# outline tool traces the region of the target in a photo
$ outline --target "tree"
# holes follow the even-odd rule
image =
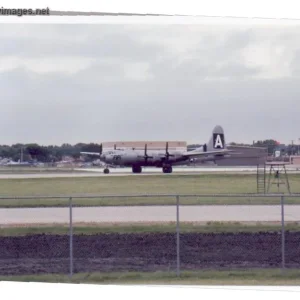
[[[254,146],[259,147],[263,147],[267,148],[268,152],[269,155],[270,153],[270,155],[274,153],[276,148],[280,143],[275,140],[271,139],[267,139],[267,140],[260,141],[256,141],[254,144]]]
[[[86,144],[82,146],[80,151],[83,152],[95,152],[99,153],[100,151],[100,145],[98,144],[92,143],[88,143],[90,144]]]
[[[37,144],[28,144],[27,143],[26,148],[28,152],[31,156],[32,158],[42,162],[46,162],[49,161],[50,154],[48,149],[47,148],[47,147],[40,146]]]

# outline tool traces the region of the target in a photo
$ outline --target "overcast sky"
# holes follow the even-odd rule
[[[215,125],[222,125],[226,135],[226,142],[251,142],[258,139],[273,138],[283,142],[297,141],[300,136],[299,124],[300,106],[300,27],[292,26],[191,25],[107,25],[1,24],[0,71],[1,106],[0,130],[1,144],[24,143],[34,142],[46,145],[67,143],[130,140],[179,140],[202,143],[207,142]]]

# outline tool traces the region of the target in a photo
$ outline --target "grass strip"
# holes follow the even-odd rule
[[[286,269],[283,271],[279,269],[254,269],[252,270],[228,270],[216,271],[210,270],[188,271],[182,271],[179,278],[176,276],[175,272],[124,272],[102,273],[86,273],[74,274],[72,278],[67,275],[56,274],[34,275],[12,276],[0,276],[0,281],[44,282],[67,283],[119,284],[153,284],[208,285],[300,285],[300,270]]]
[[[154,175],[150,176],[145,175],[141,176],[100,177],[46,178],[35,178],[1,179],[0,182],[1,197],[12,197],[12,199],[0,199],[0,208],[19,207],[68,207],[68,197],[72,196],[119,195],[127,195],[134,194],[139,195],[160,194],[183,194],[187,195],[196,194],[252,194],[257,192],[256,188],[256,175],[229,174],[179,175],[171,174],[171,176]],[[86,198],[77,199],[73,199],[74,206],[108,206],[131,205],[174,205],[177,199],[156,196],[154,197],[141,197],[131,198],[126,196],[122,198],[108,198],[102,197],[90,199]],[[206,204],[204,205],[217,204],[231,205],[254,204],[264,204],[275,205],[280,203],[280,197],[274,198],[268,198],[264,197],[254,198],[250,195],[242,198],[228,197],[186,197],[180,199],[180,203],[185,205]],[[293,193],[300,193],[300,175],[289,175],[291,189]],[[296,204],[300,203],[300,197],[298,198],[286,198],[285,204]],[[62,196],[67,197],[64,199],[46,199],[38,198],[41,196]],[[272,185],[269,193],[274,193],[278,192],[276,186]],[[284,185],[279,192],[286,192]],[[30,199],[16,199],[24,196]],[[35,199],[29,197],[31,197],[38,197]]]
[[[176,222],[171,222],[169,223],[147,223],[134,223],[126,224],[122,223],[96,224],[77,224],[73,226],[73,234],[82,235],[80,234],[89,235],[114,233],[123,234],[146,233],[176,233]],[[277,223],[251,223],[245,224],[237,222],[209,222],[204,224],[198,223],[180,223],[180,233],[232,233],[247,232],[251,233],[266,232],[281,232],[281,225]],[[9,226],[0,228],[0,236],[21,236],[39,234],[64,235],[69,234],[69,224],[55,225],[46,224],[36,225],[37,224],[31,225],[25,224],[21,225]],[[285,231],[295,232],[300,231],[300,224],[295,222],[285,224]]]

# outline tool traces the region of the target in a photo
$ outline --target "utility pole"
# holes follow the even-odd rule
[[[21,156],[20,161],[22,164],[23,160],[23,146],[21,146]]]

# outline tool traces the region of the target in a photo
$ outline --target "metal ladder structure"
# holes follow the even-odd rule
[[[265,163],[263,164],[259,164],[258,162],[257,167],[257,193],[260,194],[265,194],[266,192],[266,167]]]
[[[267,194],[270,190],[272,185],[276,185],[277,187],[277,192],[279,193],[283,191],[280,191],[281,186],[285,185],[289,194],[291,193],[289,181],[287,172],[285,167],[286,163],[282,162],[271,162],[265,164],[270,167],[269,168],[268,182],[267,189]]]

